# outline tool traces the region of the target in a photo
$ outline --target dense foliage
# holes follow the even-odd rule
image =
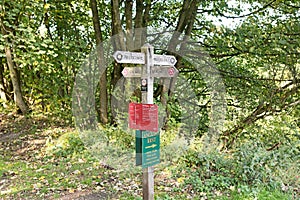
[[[237,1],[227,3],[223,1],[215,1],[211,3],[191,1],[180,2],[173,1],[155,2],[134,2],[130,1],[120,2],[120,8],[115,7],[113,0],[111,5],[106,1],[96,1],[102,41],[111,35],[117,33],[123,29],[130,30],[134,27],[148,27],[148,33],[174,30],[182,32],[191,38],[193,42],[199,43],[209,54],[215,63],[223,78],[227,92],[227,104],[228,108],[227,125],[223,135],[232,142],[245,128],[259,120],[270,119],[278,115],[277,121],[288,113],[289,123],[294,127],[300,126],[297,117],[299,110],[299,99],[298,95],[299,81],[299,20],[298,3],[291,1],[273,1],[269,2]],[[25,1],[13,2],[3,0],[1,4],[1,25],[2,29],[1,40],[1,97],[3,107],[13,101],[16,89],[11,80],[12,73],[8,70],[7,49],[10,49],[13,65],[17,72],[23,98],[26,104],[33,110],[37,112],[63,114],[70,117],[70,112],[71,95],[75,76],[84,59],[95,46],[95,39],[91,12],[92,2],[84,1],[79,2],[69,1],[62,2],[58,1]],[[188,63],[181,61],[178,65],[182,74],[193,84],[196,98],[209,99],[205,82],[191,70]],[[108,69],[108,85],[114,84],[121,74],[114,69]],[[209,112],[209,102],[203,105],[201,124],[206,125],[208,118],[204,116]],[[185,116],[177,116],[176,107],[172,115],[179,120]],[[114,90],[113,86],[107,89],[110,94]],[[99,102],[105,97],[100,96]],[[200,130],[205,130],[200,124]],[[143,13],[141,17],[138,9]],[[193,4],[195,8],[188,7]],[[122,18],[117,17],[118,13]],[[107,13],[111,10],[112,14]]]
[[[79,1],[67,0],[0,0],[0,110],[7,113],[13,109],[20,114],[27,116],[36,116],[43,115],[56,120],[63,119],[65,124],[76,124],[72,112],[72,94],[76,77],[95,49],[114,38],[113,50],[131,50],[140,51],[140,47],[146,42],[166,48],[154,50],[159,54],[173,53],[178,61],[176,66],[180,73],[175,90],[171,91],[165,88],[166,80],[160,80],[155,83],[155,103],[166,109],[163,128],[167,133],[165,142],[174,137],[175,130],[183,130],[183,135],[190,134],[200,138],[210,130],[218,132],[216,140],[220,143],[218,147],[219,152],[209,152],[200,156],[197,147],[179,160],[180,168],[185,171],[179,179],[185,189],[201,193],[214,192],[238,185],[241,188],[249,185],[259,187],[263,185],[273,189],[288,186],[299,187],[299,178],[293,179],[299,171],[300,132],[300,61],[300,1],[294,0],[235,0],[231,1],[219,0],[215,1],[185,0],[148,1],[136,0],[83,0]],[[94,92],[97,121],[107,134],[108,139],[119,142],[121,148],[133,148],[132,138],[121,130],[112,102],[116,99],[118,81],[122,79],[121,72],[124,66],[111,61],[102,77],[97,77],[97,88]],[[212,118],[211,113],[215,114],[213,98],[215,88],[205,75],[213,75],[215,72],[221,78],[225,93],[221,98],[226,110],[224,124],[211,124]],[[70,153],[75,154],[84,150],[83,144],[74,136],[66,136],[70,144],[67,148],[57,145],[54,141],[48,142],[50,155],[65,157]],[[203,64],[202,75],[194,64],[200,57],[209,57],[210,64]],[[138,101],[140,92],[136,89],[128,99]],[[187,124],[192,131],[185,133]],[[184,175],[193,174],[192,178]],[[286,169],[290,174],[284,173]]]

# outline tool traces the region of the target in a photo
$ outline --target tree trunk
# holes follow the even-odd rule
[[[3,107],[4,107],[8,106],[6,105],[7,99],[5,91],[6,91],[5,86],[3,72],[4,72],[4,68],[2,64],[0,66],[0,98],[2,102]]]
[[[5,52],[8,66],[9,67],[10,75],[12,81],[14,93],[14,100],[16,104],[20,109],[23,115],[27,113],[29,109],[23,98],[21,88],[20,82],[17,69],[14,64],[10,47],[6,46],[5,48]],[[7,43],[9,42],[7,41],[6,41]]]
[[[149,14],[151,6],[151,1],[136,0],[136,6],[135,25],[135,32],[134,36],[135,40],[134,40],[136,49],[137,48],[139,48],[145,44],[147,35],[147,26],[149,19]]]
[[[112,12],[111,10],[112,16],[112,34],[115,38],[114,39],[114,46],[115,50],[126,50],[126,49],[124,41],[124,36],[122,30],[120,15],[120,11],[119,0],[112,0],[111,2],[111,6]]]
[[[17,106],[21,111],[24,115],[25,114],[28,112],[29,108],[27,104],[25,102],[23,98],[21,87],[21,85],[19,75],[17,69],[13,60],[12,51],[10,44],[11,43],[7,37],[5,39],[5,47],[4,49],[6,57],[7,64],[10,72],[10,75],[13,87],[14,96],[14,100]],[[5,36],[5,35],[9,35],[9,32],[13,32],[15,30],[9,28],[5,26],[3,22],[3,18],[0,18],[1,33]],[[14,25],[18,26],[17,25],[17,20],[16,20]],[[0,6],[0,10],[2,13],[2,6]]]
[[[124,41],[124,36],[122,30],[120,16],[119,0],[113,0],[111,1],[112,7],[112,34],[114,37],[114,50],[126,50],[125,44]],[[113,88],[117,82],[122,76],[121,71],[122,73],[122,66],[119,64],[117,64],[115,63],[113,72],[111,85],[112,85]]]
[[[143,0],[137,0],[136,3],[136,7],[135,24],[135,42],[135,47],[139,47],[139,48],[143,45],[142,43],[142,39],[143,29],[142,31],[143,25],[143,11],[144,9]]]
[[[4,77],[4,83],[6,91],[6,96],[8,99],[8,101],[14,101],[13,86],[12,82],[11,80]],[[8,69],[7,64],[6,62],[4,65],[4,71],[8,70],[9,72],[9,67]]]
[[[179,37],[181,33],[185,33],[186,36],[189,36],[191,32],[194,22],[197,13],[198,3],[200,1],[196,0],[184,0],[182,8],[180,12],[179,19],[174,34],[173,34],[168,46],[168,50],[172,52],[173,52],[176,50],[176,46],[180,43]]]
[[[147,32],[148,34],[147,30],[149,29],[147,29],[150,16],[151,2],[152,1],[146,1],[146,4],[144,8],[143,17],[143,31],[141,41],[142,41],[142,45],[144,45],[146,43],[147,37]]]
[[[133,32],[132,27],[133,29],[132,22],[132,15],[133,1],[131,0],[126,0],[125,5],[125,10],[126,28],[126,45],[128,50],[130,51],[134,50],[133,36]]]
[[[104,55],[103,51],[102,42],[103,41],[100,23],[96,0],[90,0],[90,6],[92,10],[93,18],[93,24],[95,32],[96,42],[98,54],[98,64],[100,68],[105,67],[104,64]],[[107,71],[105,68],[105,70],[102,75],[101,75],[99,84],[100,90],[100,121],[103,125],[108,123],[108,103],[107,82]]]
[[[168,45],[168,50],[170,54],[176,54],[177,49],[176,51],[178,45],[180,44],[180,50],[183,50],[185,47],[185,41],[178,40],[180,36],[183,32],[185,34],[184,39],[187,40],[190,36],[193,27],[197,12],[198,5],[199,1],[197,0],[184,0],[181,11],[180,12],[179,19],[176,28]],[[163,79],[161,96],[160,97],[162,104],[166,106],[168,100],[172,94],[172,89],[175,85],[176,81],[176,78],[172,78],[168,79]],[[166,111],[167,115],[166,118],[166,122],[170,115],[170,113],[167,109]],[[178,66],[180,62],[180,57],[177,57],[177,61],[176,66]],[[165,128],[167,128],[166,123],[164,127]]]
[[[120,11],[119,0],[111,0],[111,5],[112,25],[112,30],[114,51],[119,50],[128,50],[125,45],[124,36],[122,29],[120,15]],[[113,91],[115,86],[120,79],[121,79],[122,75],[121,73],[123,69],[123,66],[115,62],[114,61],[113,70],[113,71],[111,75],[111,83],[110,85],[111,89],[109,90]],[[114,115],[110,115],[113,117],[111,119],[111,123],[115,123]],[[112,95],[111,96],[111,103],[113,102],[112,98],[116,98]],[[111,105],[111,109],[113,109],[113,105]]]

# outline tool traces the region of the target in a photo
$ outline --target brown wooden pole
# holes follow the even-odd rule
[[[146,81],[147,87],[146,86],[146,91],[142,91],[142,103],[151,104],[153,104],[153,82],[154,78],[150,76],[150,70],[153,65],[154,50],[153,46],[149,45],[150,44],[146,44],[142,47],[142,51],[145,55],[145,64],[142,68],[142,71],[141,84]],[[143,169],[143,200],[154,200],[154,167],[148,167]]]

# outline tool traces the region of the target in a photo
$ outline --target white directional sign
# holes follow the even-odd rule
[[[179,72],[178,71],[174,66],[152,66],[150,69],[150,77],[173,77],[177,76]],[[141,77],[142,72],[142,68],[140,67],[125,67],[122,72],[122,75],[127,78],[132,77]]]
[[[122,72],[122,75],[125,77],[141,77],[142,68],[140,67],[125,67]]]
[[[177,61],[175,57],[176,56],[168,55],[160,55],[154,54],[154,56],[153,61],[154,65],[169,65],[173,66],[175,65]]]
[[[150,76],[153,77],[173,77],[177,76],[178,72],[179,73],[177,69],[173,66],[153,66],[152,68],[151,66],[150,72]]]
[[[145,57],[144,53],[136,52],[120,51],[116,51],[113,55],[114,59],[119,63],[123,63],[140,64],[145,64]],[[173,66],[175,65],[177,61],[175,57],[176,56],[168,55],[162,55],[154,54],[153,60],[153,64],[156,65],[164,66],[165,65]]]
[[[119,63],[123,63],[140,64],[145,64],[145,57],[144,53],[133,52],[123,51],[116,51],[113,55],[114,59]]]

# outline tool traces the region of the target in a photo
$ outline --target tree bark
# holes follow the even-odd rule
[[[183,50],[185,47],[185,40],[186,40],[190,37],[193,25],[196,17],[199,0],[184,0],[181,11],[180,12],[178,22],[176,28],[168,45],[168,48],[169,54],[176,54],[178,50],[176,50],[178,45],[180,44],[180,50]],[[172,94],[172,89],[174,86],[176,82],[176,78],[172,78],[168,79],[163,79],[162,88],[160,99],[163,105],[167,105],[168,100]],[[183,33],[185,34],[184,39],[184,41],[179,40],[179,36]],[[180,62],[180,57],[177,56],[177,61],[176,65],[177,67]],[[170,113],[167,109],[166,111],[167,115],[166,120],[170,117]],[[166,123],[164,127],[165,128],[167,128]]]
[[[199,1],[197,0],[185,0],[183,3],[182,9],[181,9],[178,22],[174,33],[169,43],[168,48],[169,51],[174,53],[176,50],[177,45],[181,42],[179,39],[179,37],[181,33],[185,33],[185,36],[190,36],[191,32],[197,12],[198,5]]]
[[[135,34],[134,32],[135,40],[135,47],[136,47],[140,48],[143,44],[142,43],[142,38],[143,30],[142,32],[143,24],[143,11],[144,9],[143,0],[137,0],[136,3],[136,8],[135,23],[134,28],[135,26]]]
[[[131,51],[134,50],[133,36],[133,32],[132,27],[133,29],[132,22],[132,15],[133,1],[131,0],[126,0],[125,5],[125,10],[126,28],[126,43],[127,49]]]
[[[5,91],[6,91],[5,86],[3,73],[4,71],[4,67],[1,63],[0,68],[0,98],[2,102],[3,107],[6,107],[7,97]]]
[[[121,51],[127,50],[124,39],[124,35],[122,29],[120,15],[120,11],[119,0],[111,0],[111,5],[112,25],[112,29],[113,43],[114,51],[119,50],[123,50]],[[110,92],[111,91],[113,91],[115,86],[120,79],[121,79],[122,75],[121,73],[123,69],[122,65],[115,62],[113,64],[113,70],[111,76]],[[115,120],[113,115],[111,115],[111,124],[115,123]],[[111,103],[113,102],[112,98],[116,98],[112,95],[110,95],[111,99]],[[113,109],[113,105],[111,104],[110,106],[112,110]]]
[[[124,36],[122,31],[119,6],[119,0],[113,0],[111,1],[112,7],[111,6],[112,10],[112,34],[114,38],[114,50],[126,50],[124,39]],[[114,87],[119,79],[123,76],[122,75],[121,73],[123,68],[122,67],[120,64],[115,63],[114,66],[113,74],[112,75],[112,79],[111,83],[112,87]]]
[[[147,36],[147,27],[149,19],[149,14],[151,7],[151,1],[149,1],[137,0],[136,3],[136,8],[135,23],[134,28],[135,26],[134,35],[135,40],[134,40],[136,49],[137,48],[139,48],[145,44]]]
[[[98,57],[98,62],[99,68],[104,67],[104,56],[102,44],[103,40],[102,35],[101,28],[97,6],[97,1],[95,0],[90,0],[90,6],[92,10],[93,18],[93,24],[95,32],[96,41]],[[107,71],[106,68],[100,78],[99,86],[100,92],[100,121],[103,125],[108,123],[108,103],[107,82]]]
[[[14,100],[16,104],[20,109],[22,113],[22,114],[26,114],[28,112],[29,108],[28,106],[25,102],[22,94],[20,81],[18,76],[18,72],[16,67],[13,61],[12,54],[10,47],[6,46],[5,49],[5,53],[7,61],[8,67],[9,67],[10,75],[12,81],[14,93]],[[7,40],[6,42],[8,42]]]
[[[122,31],[121,21],[120,16],[120,11],[119,0],[112,0],[111,2],[111,6],[112,12],[111,10],[112,18],[112,34],[115,38],[114,42],[114,46],[115,50],[126,50],[124,39],[124,35]]]
[[[149,19],[150,21],[150,15],[151,5],[151,1],[146,1],[146,5],[144,6],[143,19],[143,27],[144,27],[141,40],[142,41],[142,45],[144,45],[146,41],[148,32],[147,30]]]
[[[4,49],[6,57],[7,64],[10,72],[10,75],[13,87],[14,95],[14,100],[18,108],[21,110],[22,114],[26,114],[29,110],[29,108],[24,99],[22,94],[21,85],[17,68],[13,60],[12,51],[10,44],[11,43],[8,38],[5,38],[5,47]],[[8,35],[9,33],[14,31],[10,29],[10,31],[3,23],[3,18],[0,18],[1,33],[4,35]],[[2,13],[2,6],[0,6],[0,10]],[[15,25],[17,25],[17,21],[16,20]]]

